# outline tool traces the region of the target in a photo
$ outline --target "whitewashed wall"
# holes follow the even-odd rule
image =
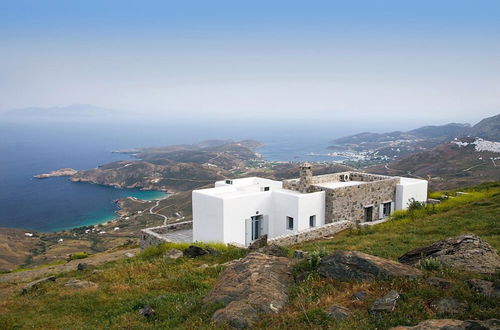
[[[272,210],[271,199],[272,191],[268,191],[266,192],[257,192],[234,197],[226,197],[223,202],[224,208],[223,218],[224,224],[224,243],[236,243],[245,245],[246,241],[246,220],[253,216],[258,215],[269,216]]]
[[[403,209],[407,209],[410,199],[413,198],[417,201],[422,202],[426,202],[427,196],[428,182],[425,180],[414,179],[408,178],[401,178],[401,183],[396,185],[396,194],[395,209],[398,210]]]
[[[219,198],[202,193],[198,191],[193,191],[192,195],[193,213],[193,233],[193,241],[208,242],[223,242],[223,200]]]

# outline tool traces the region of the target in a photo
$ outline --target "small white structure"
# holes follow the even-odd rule
[[[216,182],[214,188],[195,190],[192,194],[193,218],[193,241],[235,243],[247,246],[259,237],[265,234],[270,238],[295,233],[339,221],[349,221],[358,223],[382,220],[395,210],[407,208],[410,200],[425,202],[427,198],[427,180],[385,176],[356,172],[347,172],[316,176],[312,176],[310,164],[304,164],[301,169],[300,179],[278,181],[255,177],[221,181]]]

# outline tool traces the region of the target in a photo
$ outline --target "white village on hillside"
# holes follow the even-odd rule
[[[266,234],[269,241],[279,245],[287,245],[331,235],[344,229],[357,225],[377,223],[385,220],[393,211],[406,209],[411,201],[427,202],[427,180],[402,177],[394,177],[358,172],[345,172],[314,176],[310,164],[304,163],[300,170],[300,178],[281,181],[255,177],[218,181],[213,188],[194,190],[192,196],[193,220],[144,229],[141,236],[141,246],[145,247],[167,241],[197,242],[219,242],[247,246],[260,237]]]

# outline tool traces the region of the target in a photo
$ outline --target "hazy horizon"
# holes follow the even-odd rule
[[[306,3],[297,1],[254,1],[247,3],[228,1],[132,1],[125,4],[120,1],[61,2],[57,1],[3,1],[0,5],[0,73],[0,112],[27,107],[48,107],[84,103],[154,118],[210,120],[281,120],[391,122],[404,125],[407,121],[414,126],[458,122],[475,123],[483,118],[498,114],[500,107],[500,20],[500,3],[496,1],[421,1],[413,3],[386,0],[378,2],[311,1]]]

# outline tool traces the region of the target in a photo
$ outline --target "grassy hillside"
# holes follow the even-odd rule
[[[103,328],[185,328],[211,328],[210,321],[211,315],[219,306],[202,306],[201,299],[211,288],[224,268],[223,263],[244,255],[246,251],[232,247],[214,246],[222,252],[219,256],[205,256],[195,259],[182,258],[175,260],[162,258],[163,253],[172,247],[182,248],[186,246],[172,244],[148,249],[139,256],[107,264],[96,270],[76,271],[58,275],[57,281],[44,284],[36,291],[23,295],[18,290],[6,295],[12,287],[8,284],[0,284],[0,323],[3,328],[65,328],[80,329]],[[438,267],[425,271],[426,276],[433,275],[453,280],[454,284],[447,290],[433,288],[423,280],[393,280],[370,283],[341,282],[322,279],[317,276],[310,259],[302,262],[296,268],[312,270],[306,280],[291,287],[290,301],[282,311],[276,314],[263,316],[256,328],[284,328],[299,329],[310,328],[371,329],[375,328],[384,329],[401,324],[415,324],[424,319],[433,318],[485,319],[500,316],[499,299],[481,297],[469,289],[464,280],[470,278],[489,278],[484,276]],[[500,227],[498,223],[500,211],[500,182],[469,189],[469,194],[448,199],[438,206],[419,210],[409,213],[399,213],[386,223],[367,228],[345,231],[332,238],[302,244],[293,248],[313,251],[317,254],[337,249],[351,249],[393,259],[412,249],[440,239],[464,233],[477,234],[496,248],[500,249]],[[376,299],[387,293],[391,289],[399,290],[402,297],[393,313],[380,316],[369,315],[366,309]],[[458,315],[436,315],[429,306],[433,300],[446,296],[452,296],[468,304],[465,310]],[[323,310],[333,304],[340,304],[352,310],[354,316],[343,322],[329,319]],[[63,285],[70,278],[89,280],[98,284],[96,289],[71,289]],[[151,305],[157,312],[157,318],[148,319],[138,314],[138,309],[147,304]],[[364,289],[369,297],[364,301],[355,301],[350,298],[353,292]]]

